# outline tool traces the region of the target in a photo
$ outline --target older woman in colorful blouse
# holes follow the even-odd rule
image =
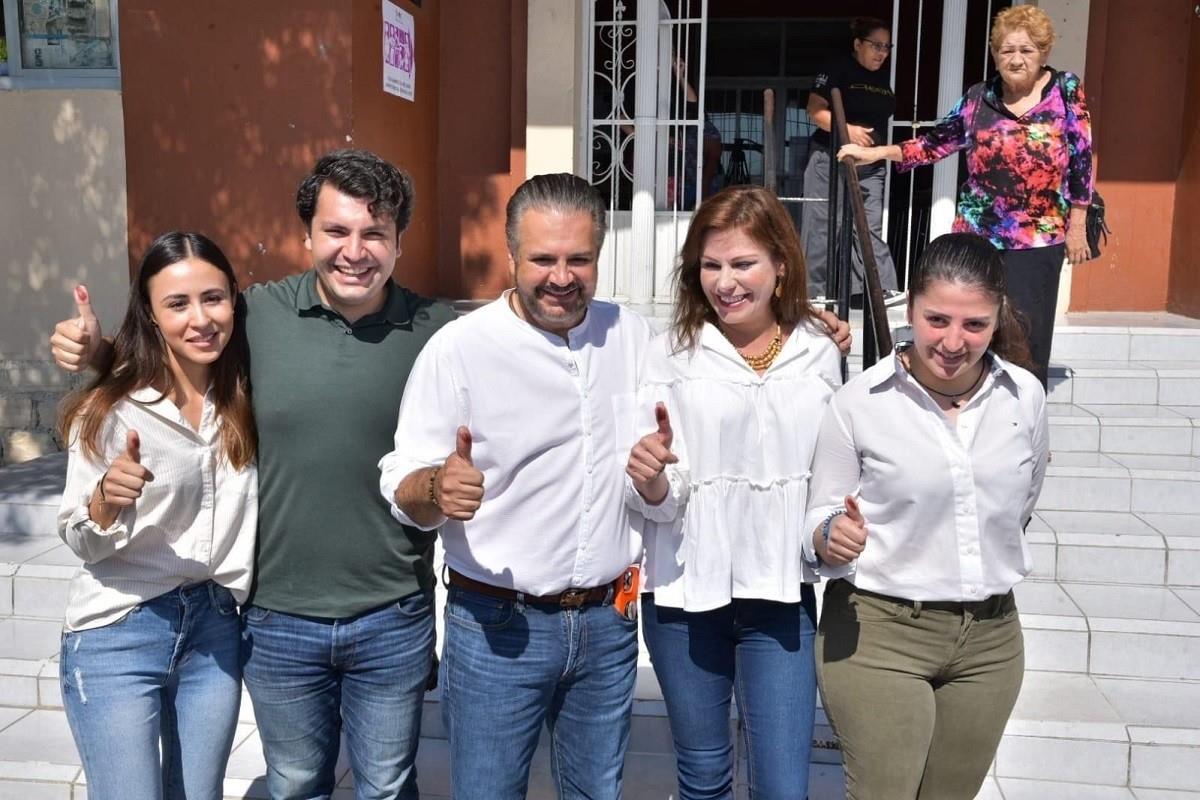
[[[982,234],[1003,251],[1010,299],[1029,326],[1030,348],[1035,372],[1045,386],[1063,254],[1072,263],[1081,263],[1090,257],[1085,234],[1086,211],[1092,196],[1092,147],[1089,115],[1080,78],[1069,72],[1059,72],[1046,64],[1055,38],[1051,19],[1037,7],[1017,6],[1001,11],[994,20],[990,44],[999,75],[971,87],[946,117],[925,134],[896,145],[867,147],[850,144],[840,148],[839,157],[862,163],[885,159],[899,162],[899,172],[936,161],[965,149],[968,178],[960,194],[953,231]]]

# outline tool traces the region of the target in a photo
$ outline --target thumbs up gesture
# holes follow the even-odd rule
[[[434,494],[437,505],[447,518],[462,521],[471,520],[479,508],[484,495],[484,475],[474,467],[472,456],[472,438],[468,427],[461,426],[457,429],[455,450],[446,459],[434,480]]]
[[[814,542],[818,554],[824,562],[834,566],[844,565],[856,559],[864,550],[867,540],[867,530],[866,521],[855,498],[848,495],[844,501],[846,511],[833,519],[830,524],[828,542],[819,528],[814,534]]]
[[[110,506],[123,507],[132,506],[141,495],[145,484],[154,480],[152,473],[141,464],[140,438],[136,430],[127,431],[125,452],[111,463],[100,484],[99,491],[103,503]]]
[[[59,322],[56,326],[50,341],[54,359],[61,368],[70,372],[79,372],[87,367],[101,341],[101,329],[100,324],[92,309],[88,292],[85,286],[79,285],[73,290],[77,314],[73,318]]]
[[[669,488],[664,473],[666,465],[678,462],[678,458],[672,453],[673,433],[667,409],[663,403],[659,402],[655,406],[656,430],[641,438],[632,448],[626,470],[627,474],[631,477],[637,490],[647,501],[656,504],[664,499]]]

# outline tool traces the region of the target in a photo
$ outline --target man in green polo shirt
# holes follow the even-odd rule
[[[449,308],[413,294],[390,279],[411,214],[413,195],[410,177],[372,153],[343,149],[323,156],[299,187],[296,203],[312,258],[311,269],[278,282],[251,287],[244,294],[254,407],[259,437],[259,518],[255,584],[243,615],[243,676],[251,697],[265,753],[271,798],[327,798],[333,792],[341,732],[345,732],[358,798],[417,798],[415,763],[422,699],[434,651],[432,533],[399,524],[378,492],[377,461],[390,450],[400,402],[413,360],[430,335],[454,316]],[[58,324],[52,342],[55,358],[63,368],[77,370],[94,359],[102,341],[98,323],[85,302],[77,318]]]

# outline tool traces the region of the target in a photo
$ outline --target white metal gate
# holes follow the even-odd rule
[[[636,304],[670,302],[672,269],[702,189],[703,107],[707,0],[583,0],[587,36],[584,135],[585,175],[608,199],[610,231],[602,253],[598,295]]]

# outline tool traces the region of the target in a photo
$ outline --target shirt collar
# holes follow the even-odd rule
[[[742,356],[723,334],[717,325],[706,321],[702,327],[699,341],[700,346],[736,363],[742,368],[754,372]],[[808,352],[809,344],[804,322],[798,322],[785,342],[779,354],[767,372]]]
[[[1002,77],[998,71],[986,83],[988,102],[997,108],[1006,109],[1002,100]],[[1050,79],[1042,89],[1038,103],[1043,102],[1058,83],[1058,71],[1047,64],[1044,68],[1050,75]]]
[[[211,433],[210,427],[215,417],[215,408],[212,397],[212,386],[207,390],[203,399],[203,409],[200,422],[200,428],[197,432],[182,416],[180,409],[169,398],[156,388],[148,386],[139,388],[129,393],[128,398],[137,403],[141,409],[168,422],[176,425],[195,435],[206,437],[206,433]]]
[[[588,310],[579,324],[568,330],[566,338],[559,334],[542,329],[530,323],[519,315],[514,306],[515,301],[513,297],[516,289],[506,289],[495,302],[503,304],[502,313],[506,314],[514,323],[520,327],[540,336],[553,344],[558,345],[571,342],[579,338],[586,336],[596,315],[590,302]]]
[[[892,379],[899,382],[914,380],[900,359],[899,354],[911,347],[912,342],[898,342],[894,348],[890,359],[882,359],[866,371],[866,379],[871,390],[877,388]],[[1003,378],[1003,382],[1015,392],[1017,385],[1011,375],[1012,365],[989,349],[988,353],[990,365],[989,370],[993,382]]]
[[[390,277],[385,285],[386,296],[384,306],[378,311],[363,317],[351,326],[357,326],[384,323],[400,326],[408,324],[412,317],[406,293]],[[315,269],[309,269],[302,277],[297,286],[295,301],[297,313],[309,312],[323,310],[333,314],[338,314],[322,301],[317,289],[317,273]]]

